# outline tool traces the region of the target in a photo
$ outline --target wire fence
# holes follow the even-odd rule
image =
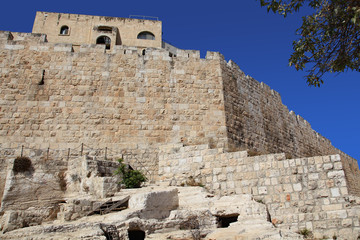
[[[6,158],[13,157],[13,158],[26,156],[32,158],[34,157],[45,160],[69,160],[78,158],[84,156],[99,160],[115,161],[119,159],[123,159],[125,163],[129,164],[135,169],[143,171],[148,176],[152,178],[156,168],[155,163],[158,158],[158,153],[152,149],[141,149],[119,150],[107,147],[99,148],[94,148],[86,144],[82,143],[77,146],[72,148],[59,149],[43,148],[30,148],[23,145],[13,148],[2,148],[0,145],[0,158]]]

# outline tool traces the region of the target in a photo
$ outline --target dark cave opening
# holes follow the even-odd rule
[[[128,234],[129,240],[144,240],[145,238],[145,232],[141,230],[128,230]]]
[[[237,219],[239,215],[237,214],[235,215],[219,216],[217,216],[217,224],[218,228],[225,228],[229,227],[230,223],[237,222]]]

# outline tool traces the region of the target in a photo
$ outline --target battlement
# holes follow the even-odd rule
[[[189,59],[200,60],[200,59],[207,60],[222,60],[225,58],[218,52],[212,52],[208,51],[204,59],[200,57],[200,51],[196,50],[186,50],[178,49],[176,55],[169,51],[161,48],[147,48],[141,47],[120,45],[114,46],[111,50],[107,50],[105,45],[93,44],[81,44],[77,50],[74,44],[68,43],[59,43],[47,42],[47,34],[27,33],[23,33],[4,31],[0,31],[0,45],[3,41],[3,48],[9,50],[17,50],[46,51],[64,52],[97,53],[112,54],[110,55],[119,54],[123,54],[140,56],[158,58],[160,57],[164,60],[180,59],[185,60]]]
[[[65,18],[74,21],[90,21],[88,20],[102,21],[104,20],[108,22],[126,22],[124,21],[131,22],[141,23],[148,22],[161,22],[158,20],[154,20],[156,19],[150,20],[151,19],[133,18],[114,17],[108,16],[101,16],[82,14],[61,13],[53,12],[51,12],[37,11],[37,17],[45,19],[46,18],[50,18],[54,16],[60,19]]]

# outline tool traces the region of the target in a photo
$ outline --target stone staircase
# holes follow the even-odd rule
[[[109,213],[115,211],[120,211],[125,209],[128,208],[128,203],[130,196],[126,196],[126,197],[120,200],[112,201],[114,200],[110,199],[101,205],[97,208],[91,211],[86,215],[89,216],[96,214],[100,214],[101,215]]]

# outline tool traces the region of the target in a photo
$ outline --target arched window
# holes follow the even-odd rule
[[[111,39],[109,37],[105,36],[101,36],[97,38],[96,43],[97,44],[104,44],[106,45],[106,49],[110,49],[111,41]]]
[[[151,40],[155,40],[155,37],[153,33],[146,31],[142,31],[144,32],[140,32],[137,37],[137,39],[142,39]]]
[[[68,35],[69,33],[69,27],[65,25],[61,27],[60,32],[61,35]]]

